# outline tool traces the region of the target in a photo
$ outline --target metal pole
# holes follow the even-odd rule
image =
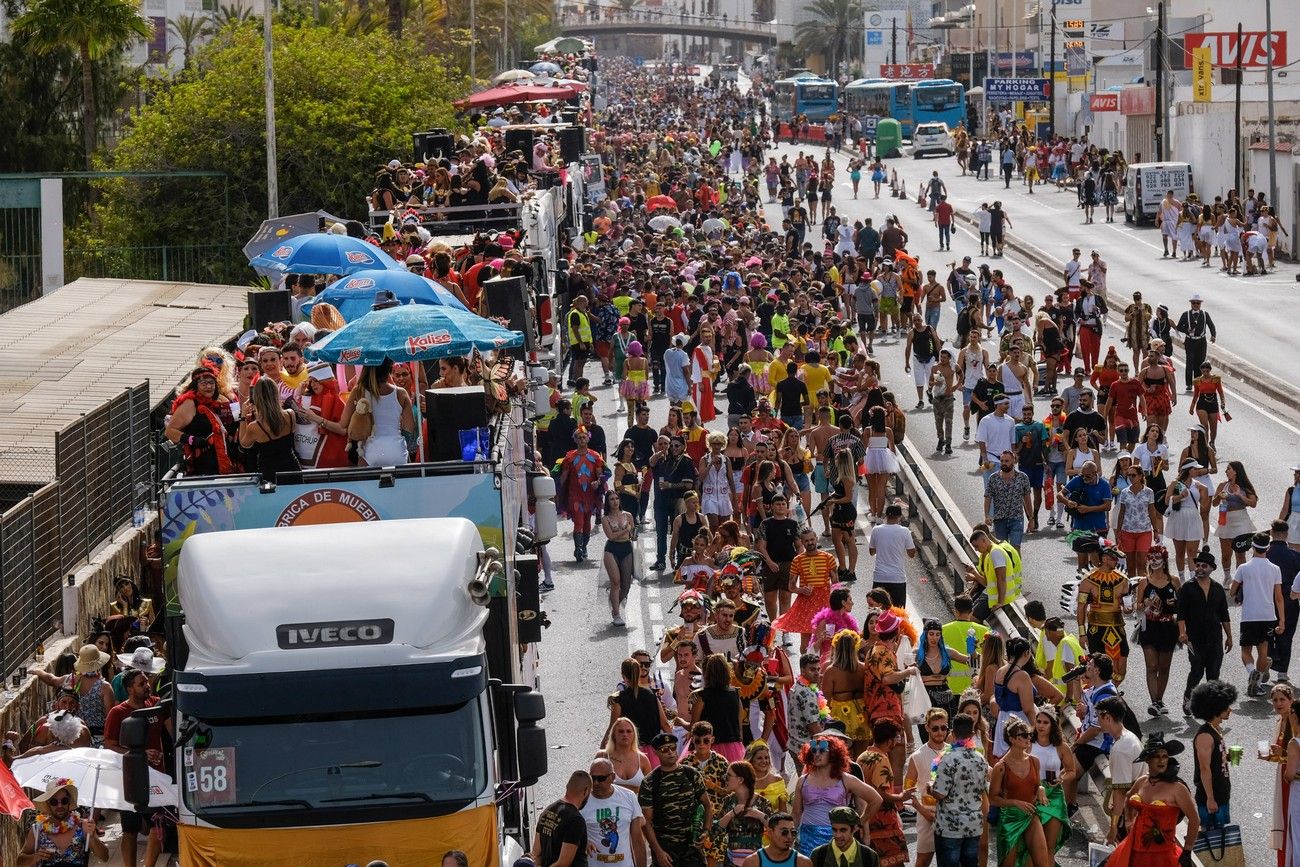
[[[510,17],[510,7],[509,0],[504,0],[504,14],[502,20],[503,65],[503,68],[507,69],[511,68],[508,24]]]
[[[276,144],[274,82],[272,28],[273,0],[264,0],[263,25],[264,49],[264,80],[265,98],[268,219],[278,218],[278,186]]]
[[[1057,0],[1052,0],[1049,26],[1050,30],[1050,64],[1048,76],[1049,80],[1049,125],[1052,135],[1055,135],[1056,95],[1055,87],[1056,77],[1056,66]]]
[[[469,0],[469,74],[472,82],[477,81],[476,72],[476,0]]]
[[[1242,189],[1241,121],[1242,71],[1243,52],[1241,51],[1243,26],[1239,21],[1237,28],[1237,49],[1235,71],[1235,98],[1234,151],[1234,190],[1239,193]]]
[[[1273,216],[1276,217],[1279,204],[1276,169],[1276,139],[1273,70],[1273,53],[1271,41],[1266,46],[1266,61],[1269,143],[1269,182],[1270,186],[1269,203]],[[1271,0],[1265,0],[1266,23],[1265,40],[1271,40],[1273,33],[1271,22]],[[1240,38],[1238,44],[1238,58],[1242,54]]]
[[[891,64],[897,64],[897,19],[895,16],[891,21]]]
[[[1156,9],[1156,161],[1161,162],[1165,160],[1165,0],[1159,0]]]

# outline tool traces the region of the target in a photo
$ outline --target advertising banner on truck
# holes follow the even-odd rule
[[[180,551],[185,541],[194,534],[244,529],[436,517],[461,517],[476,523],[484,546],[505,550],[501,494],[493,473],[467,473],[393,479],[384,487],[379,478],[276,486],[273,490],[262,492],[255,477],[210,478],[176,482],[163,496],[161,532],[169,609],[175,601],[174,583]],[[503,593],[504,588],[490,588]]]

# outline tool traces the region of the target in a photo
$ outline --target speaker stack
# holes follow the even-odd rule
[[[426,459],[432,461],[458,461],[462,459],[459,431],[481,428],[488,424],[486,398],[482,386],[466,386],[461,388],[429,389],[425,391],[428,440],[426,447]]]
[[[563,161],[566,165],[578,161],[586,148],[586,129],[582,126],[575,125],[561,128],[558,131],[561,154]]]
[[[504,132],[504,153],[508,154],[516,150],[520,151],[526,160],[531,164],[534,141],[534,131],[530,129],[516,129],[506,128]]]
[[[523,276],[505,278],[499,277],[483,282],[482,287],[489,317],[506,320],[510,329],[522,332],[525,336],[525,348],[530,351],[536,350],[535,332],[532,323],[527,294],[528,287]]]

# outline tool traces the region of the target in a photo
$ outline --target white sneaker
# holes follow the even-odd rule
[[[621,627],[625,626],[625,622],[620,611],[620,613],[615,614],[612,618],[612,623],[614,626]]]

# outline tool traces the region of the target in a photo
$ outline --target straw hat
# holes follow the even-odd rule
[[[87,644],[80,647],[74,669],[77,674],[86,674],[98,670],[108,663],[112,658],[109,654],[102,652],[95,644]]]
[[[66,790],[72,801],[71,809],[76,809],[78,798],[78,791],[76,785],[71,779],[64,777],[49,780],[42,794],[32,799],[33,805],[43,806],[59,791]]]

